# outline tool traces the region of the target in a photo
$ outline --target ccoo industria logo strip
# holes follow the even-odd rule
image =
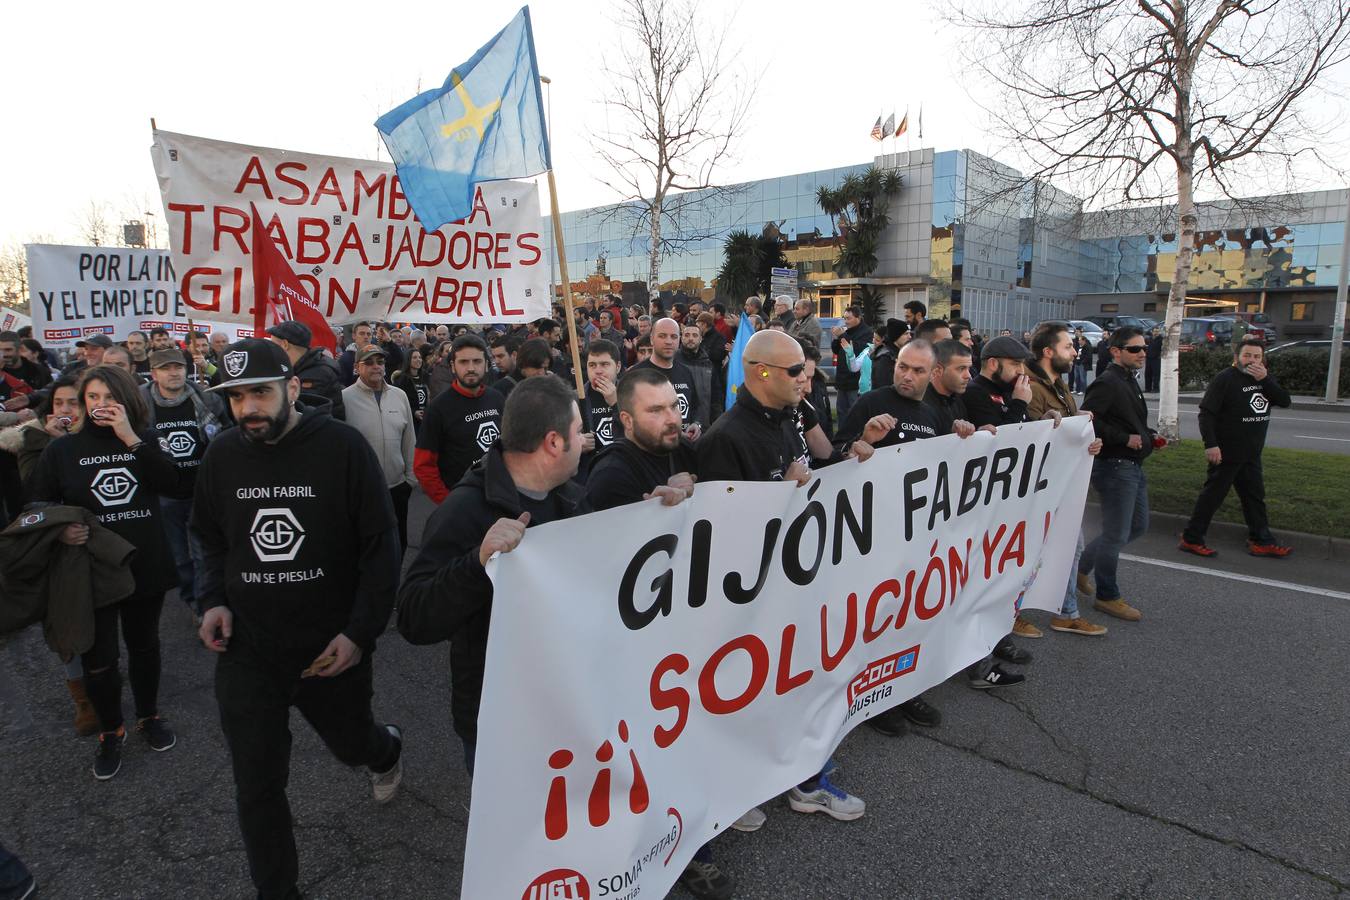
[[[916,668],[920,647],[918,645],[872,662],[848,684],[848,702],[851,706],[858,697],[884,684],[910,672]]]

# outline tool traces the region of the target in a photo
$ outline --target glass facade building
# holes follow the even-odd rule
[[[802,293],[819,302],[822,315],[837,315],[863,285],[882,292],[890,316],[911,299],[924,300],[933,316],[963,315],[984,331],[1025,330],[1040,320],[1115,313],[1161,317],[1177,260],[1174,208],[1083,212],[1081,200],[1047,183],[1027,183],[1017,171],[970,150],[922,150],[880,156],[869,162],[748,182],[719,195],[709,192],[683,197],[680,216],[664,230],[684,238],[678,251],[663,257],[660,289],[707,300],[714,298],[726,238],[735,230],[779,232],[790,264],[798,270]],[[1234,308],[1269,311],[1289,337],[1328,331],[1344,232],[1345,191],[1319,191],[1203,205],[1187,300],[1194,313]],[[817,190],[874,166],[899,172],[903,186],[888,208],[891,222],[879,241],[877,269],[866,279],[841,277],[833,270],[843,244],[834,219],[816,205]],[[570,277],[575,283],[595,274],[616,281],[646,285],[650,247],[636,207],[616,205],[562,214]]]

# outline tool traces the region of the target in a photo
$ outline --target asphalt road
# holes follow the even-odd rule
[[[1350,807],[1345,748],[1350,745],[1350,706],[1344,702],[1345,635],[1350,632],[1350,599],[1342,565],[1248,559],[1235,551],[1208,562],[1175,554],[1169,537],[1152,535],[1131,547],[1121,570],[1125,593],[1146,615],[1138,625],[1107,620],[1111,634],[1099,639],[1054,635],[1023,643],[1037,655],[1026,684],[997,693],[974,692],[953,679],[929,695],[946,717],[941,727],[890,740],[860,727],[840,747],[838,781],[868,801],[867,816],[850,824],[790,812],[781,798],[765,804],[770,821],[758,834],[727,833],[715,846],[720,859],[739,881],[741,898],[1004,897],[1321,897],[1350,890]],[[232,781],[216,718],[209,655],[196,644],[187,610],[171,600],[162,622],[165,668],[162,707],[181,737],[174,751],[155,755],[131,737],[121,775],[99,784],[88,773],[94,742],[73,736],[61,667],[33,629],[0,645],[0,840],[27,860],[47,898],[251,896],[234,814]],[[367,779],[334,761],[296,715],[290,790],[306,894],[322,898],[458,896],[469,794],[458,745],[449,729],[447,649],[411,647],[390,633],[376,654],[376,714],[405,727],[407,771],[401,796],[386,808],[371,803]],[[1269,580],[1292,579],[1310,587],[1292,589],[1252,581],[1257,573]]]
[[[1334,411],[1283,409],[1272,409],[1272,415],[1267,437],[1267,446],[1350,455],[1350,414]],[[1198,404],[1184,402],[1179,405],[1183,439],[1199,439]],[[1146,396],[1151,421],[1157,423],[1158,403],[1155,396]]]

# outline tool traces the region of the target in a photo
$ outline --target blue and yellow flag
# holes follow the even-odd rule
[[[728,361],[727,368],[727,383],[726,408],[729,409],[734,405],[737,391],[744,381],[744,369],[743,356],[745,347],[754,333],[754,329],[748,314],[742,312],[739,325]]]
[[[424,230],[432,231],[449,222],[465,218],[471,211],[478,182],[532,176],[552,167],[528,8],[523,7],[514,19],[466,63],[454,69],[440,88],[421,93],[378,119],[375,123],[394,162],[404,192]]]

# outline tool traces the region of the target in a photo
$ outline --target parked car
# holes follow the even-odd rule
[[[1234,323],[1232,319],[1213,317],[1196,317],[1182,319],[1179,350],[1184,351],[1205,347],[1226,346],[1231,343]]]
[[[1156,328],[1160,327],[1163,323],[1158,320],[1151,318],[1141,318],[1140,321],[1144,323],[1144,330],[1145,334],[1150,334]]]
[[[1241,319],[1248,323],[1248,334],[1261,337],[1265,340],[1266,345],[1270,347],[1278,338],[1278,329],[1268,313],[1261,312],[1233,312],[1216,314],[1212,317],[1234,320]]]
[[[1103,336],[1102,328],[1094,322],[1086,320],[1045,320],[1049,322],[1060,322],[1068,326],[1071,332],[1082,330],[1085,338],[1094,349]],[[1042,322],[1032,328],[1033,333],[1037,328],[1046,322]]]
[[[1330,339],[1302,339],[1287,342],[1278,346],[1268,348],[1266,352],[1269,355],[1288,350],[1329,350],[1332,344]],[[1342,341],[1343,355],[1350,350],[1350,340]]]
[[[1086,317],[1086,320],[1098,325],[1101,329],[1113,331],[1121,327],[1131,327],[1136,328],[1143,332],[1147,331],[1145,321],[1140,317],[1125,315],[1100,315]]]

